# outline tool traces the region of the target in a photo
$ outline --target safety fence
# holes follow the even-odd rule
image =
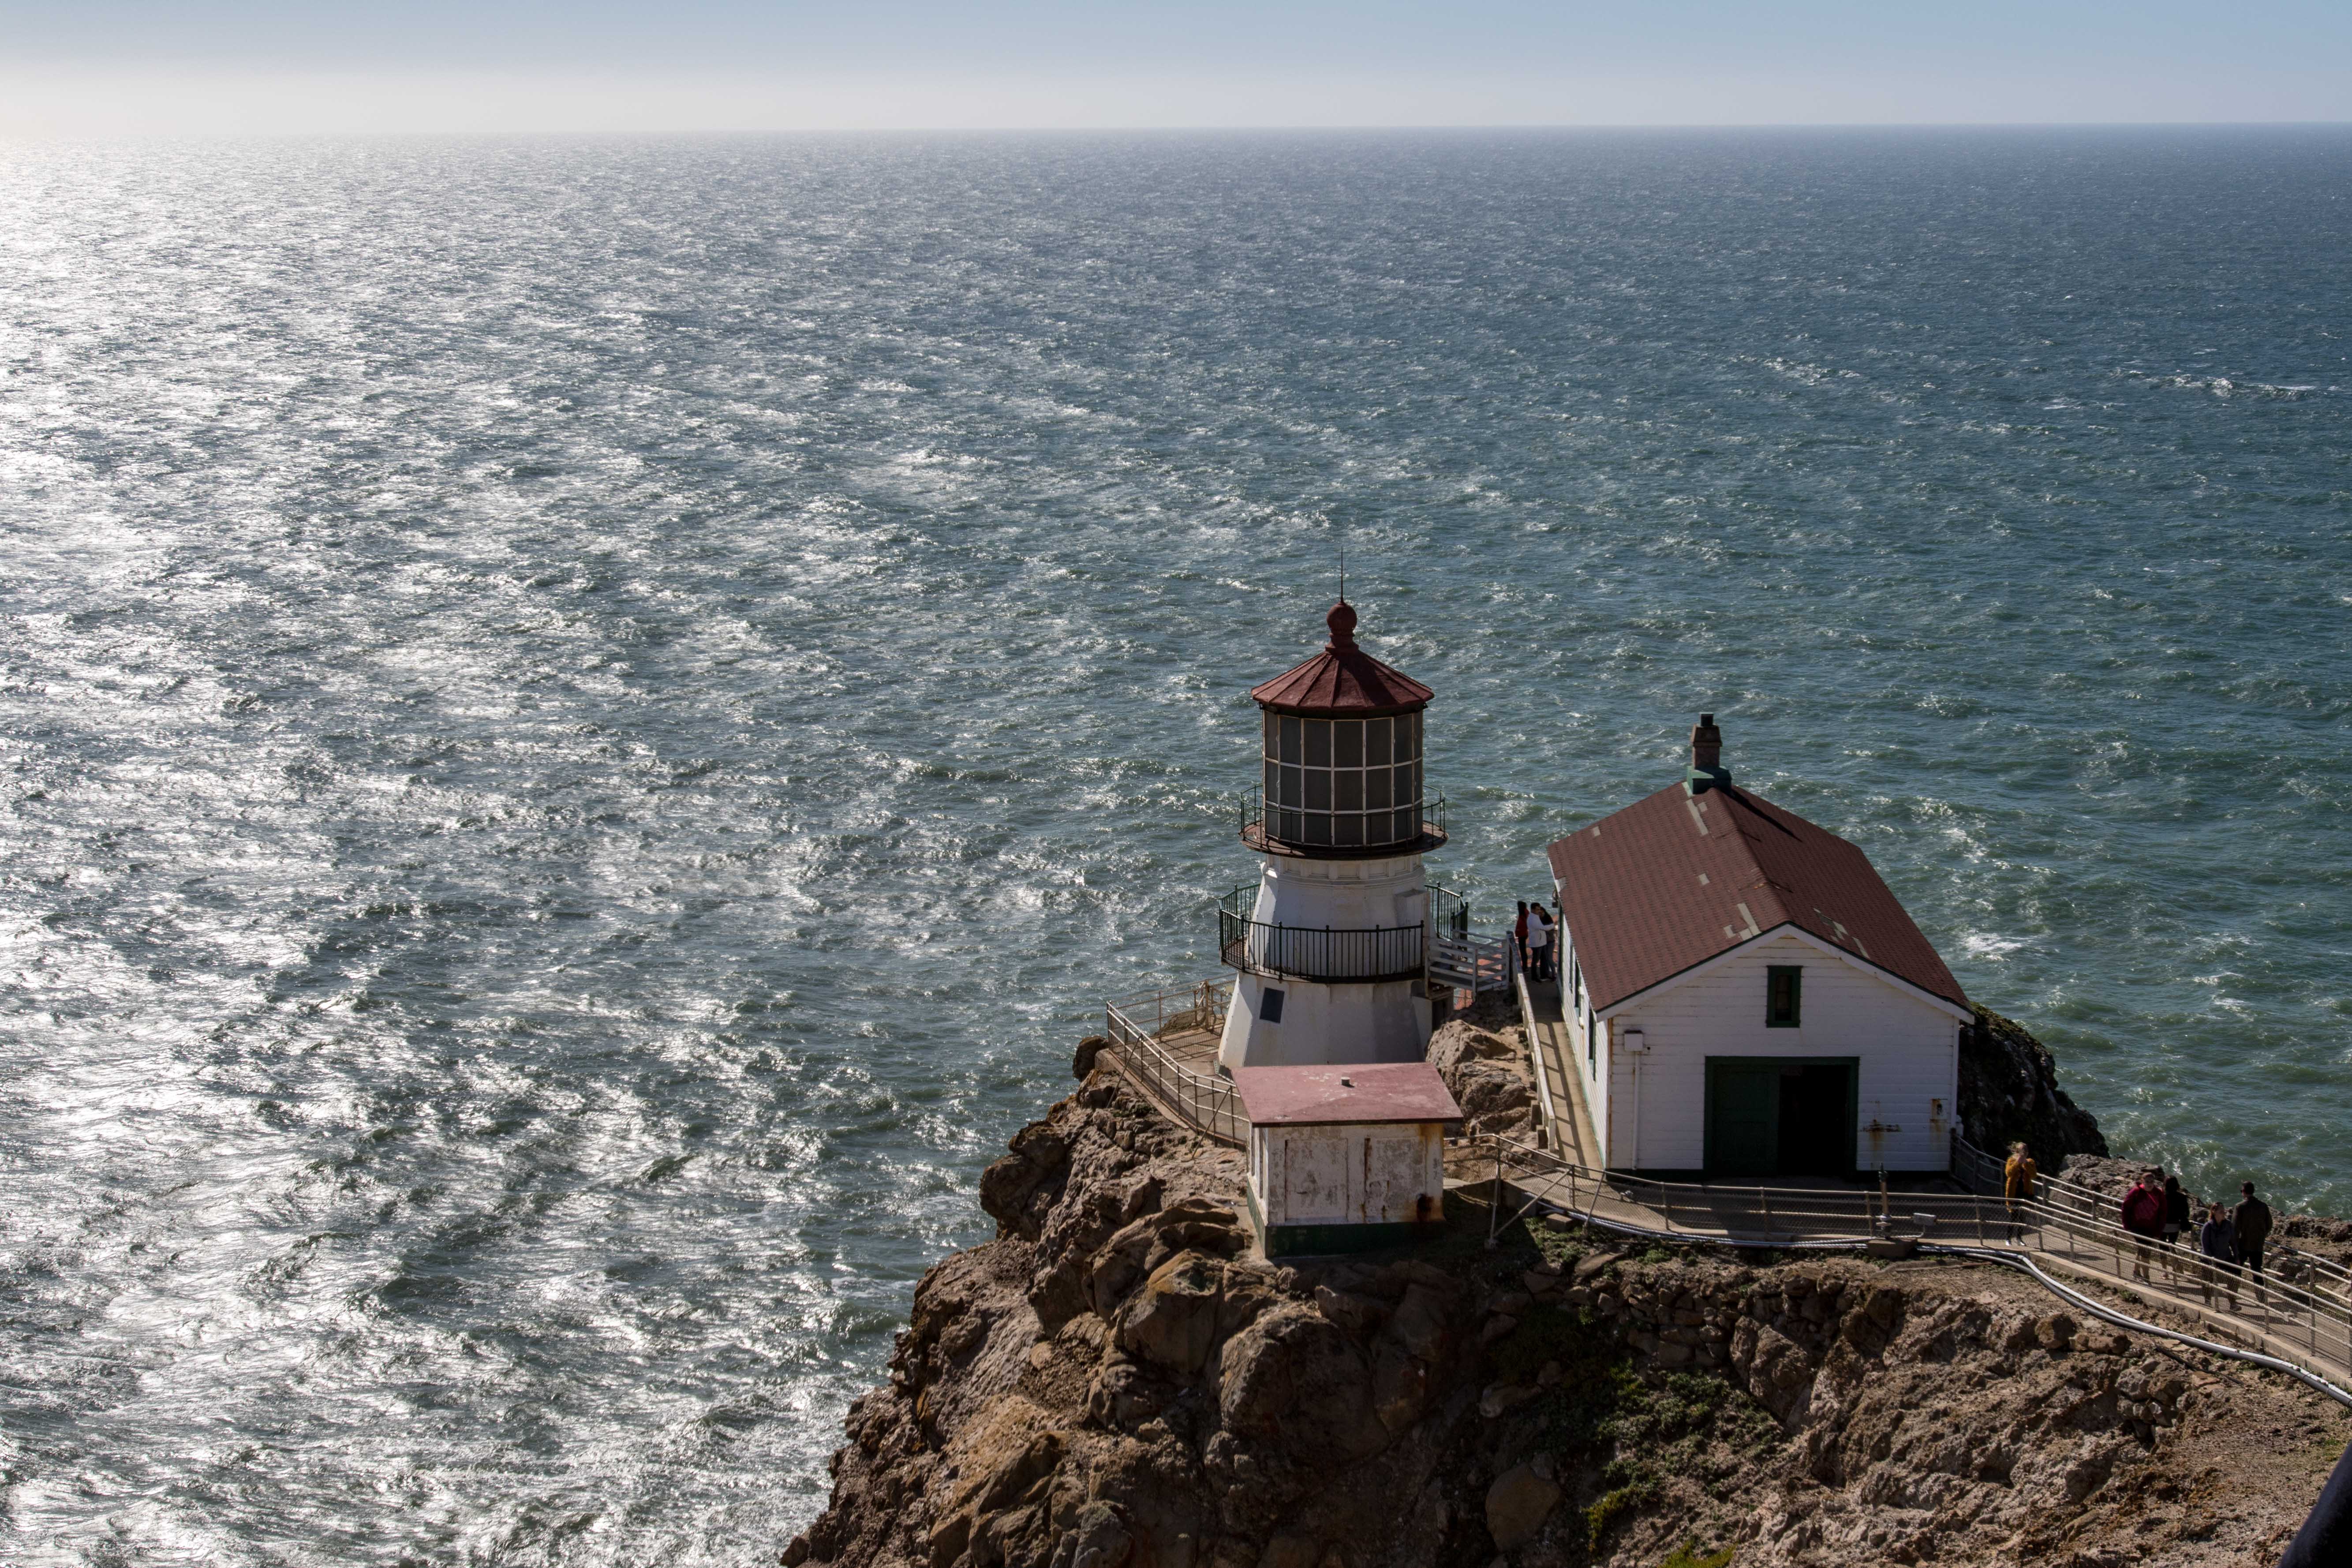
[[[1216,1037],[1222,1031],[1233,988],[1230,978],[1214,978],[1175,989],[1138,994],[1106,1003],[1106,1032],[1125,1068],[1170,1111],[1214,1140],[1239,1146],[1246,1143],[1248,1123],[1236,1090],[1228,1079],[1193,1070],[1172,1055],[1164,1043],[1170,1036],[1193,1034]]]
[[[1425,971],[1427,929],[1424,924],[1376,928],[1314,928],[1255,921],[1247,912],[1257,890],[1254,884],[1229,893],[1219,910],[1221,957],[1230,966],[1263,975],[1325,983],[1366,983],[1418,979]]]
[[[2352,1271],[2330,1258],[2294,1247],[2273,1233],[2264,1263],[2267,1278],[2304,1289],[2352,1314]],[[2121,1197],[2060,1176],[2037,1175],[2034,1196],[2043,1204],[2119,1227]],[[2004,1161],[1955,1134],[1953,1138],[1953,1177],[1975,1192],[1995,1196],[2004,1191]],[[2180,1245],[2196,1251],[2194,1219]]]
[[[1747,1184],[1683,1184],[1591,1170],[1515,1140],[1487,1134],[1483,1140],[1502,1174],[1552,1206],[1593,1223],[1684,1237],[1795,1248],[1878,1241],[1953,1246],[2025,1255],[2054,1262],[2255,1338],[2262,1348],[2338,1386],[2352,1380],[2352,1305],[2336,1290],[2263,1275],[2126,1231],[2118,1224],[2051,1203],[1977,1194],[1844,1186],[1780,1188]]]

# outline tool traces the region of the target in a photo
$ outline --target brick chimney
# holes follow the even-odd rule
[[[1691,759],[1685,780],[1686,791],[1695,795],[1712,788],[1728,787],[1731,782],[1730,773],[1721,763],[1722,735],[1712,714],[1703,714],[1690,734]]]

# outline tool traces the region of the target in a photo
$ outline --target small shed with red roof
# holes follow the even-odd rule
[[[1948,1170],[1957,1110],[1958,1042],[1973,1014],[1951,972],[1858,847],[1736,784],[1721,762],[1721,735],[1709,714],[1692,731],[1692,762],[1683,780],[1552,844],[1548,853],[1561,914],[1560,1005],[1604,1164],[1615,1168],[1736,1177]]]
[[[1231,1073],[1249,1123],[1247,1194],[1252,1220],[1268,1258],[1365,1250],[1408,1241],[1443,1228],[1444,1130],[1463,1114],[1433,1066],[1416,1062],[1238,1068]]]

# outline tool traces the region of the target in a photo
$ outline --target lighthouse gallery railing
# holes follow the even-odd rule
[[[1380,928],[1310,928],[1261,922],[1248,917],[1258,889],[1253,885],[1234,889],[1222,901],[1219,912],[1221,957],[1227,965],[1263,975],[1316,982],[1368,982],[1406,980],[1421,977],[1425,964],[1426,928],[1423,924]]]

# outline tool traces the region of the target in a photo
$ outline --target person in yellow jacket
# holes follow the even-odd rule
[[[2038,1168],[2025,1142],[2012,1142],[2004,1168],[2004,1192],[2010,1224],[2010,1239],[2016,1240],[2021,1233],[2023,1216],[2022,1203],[2035,1199]]]

